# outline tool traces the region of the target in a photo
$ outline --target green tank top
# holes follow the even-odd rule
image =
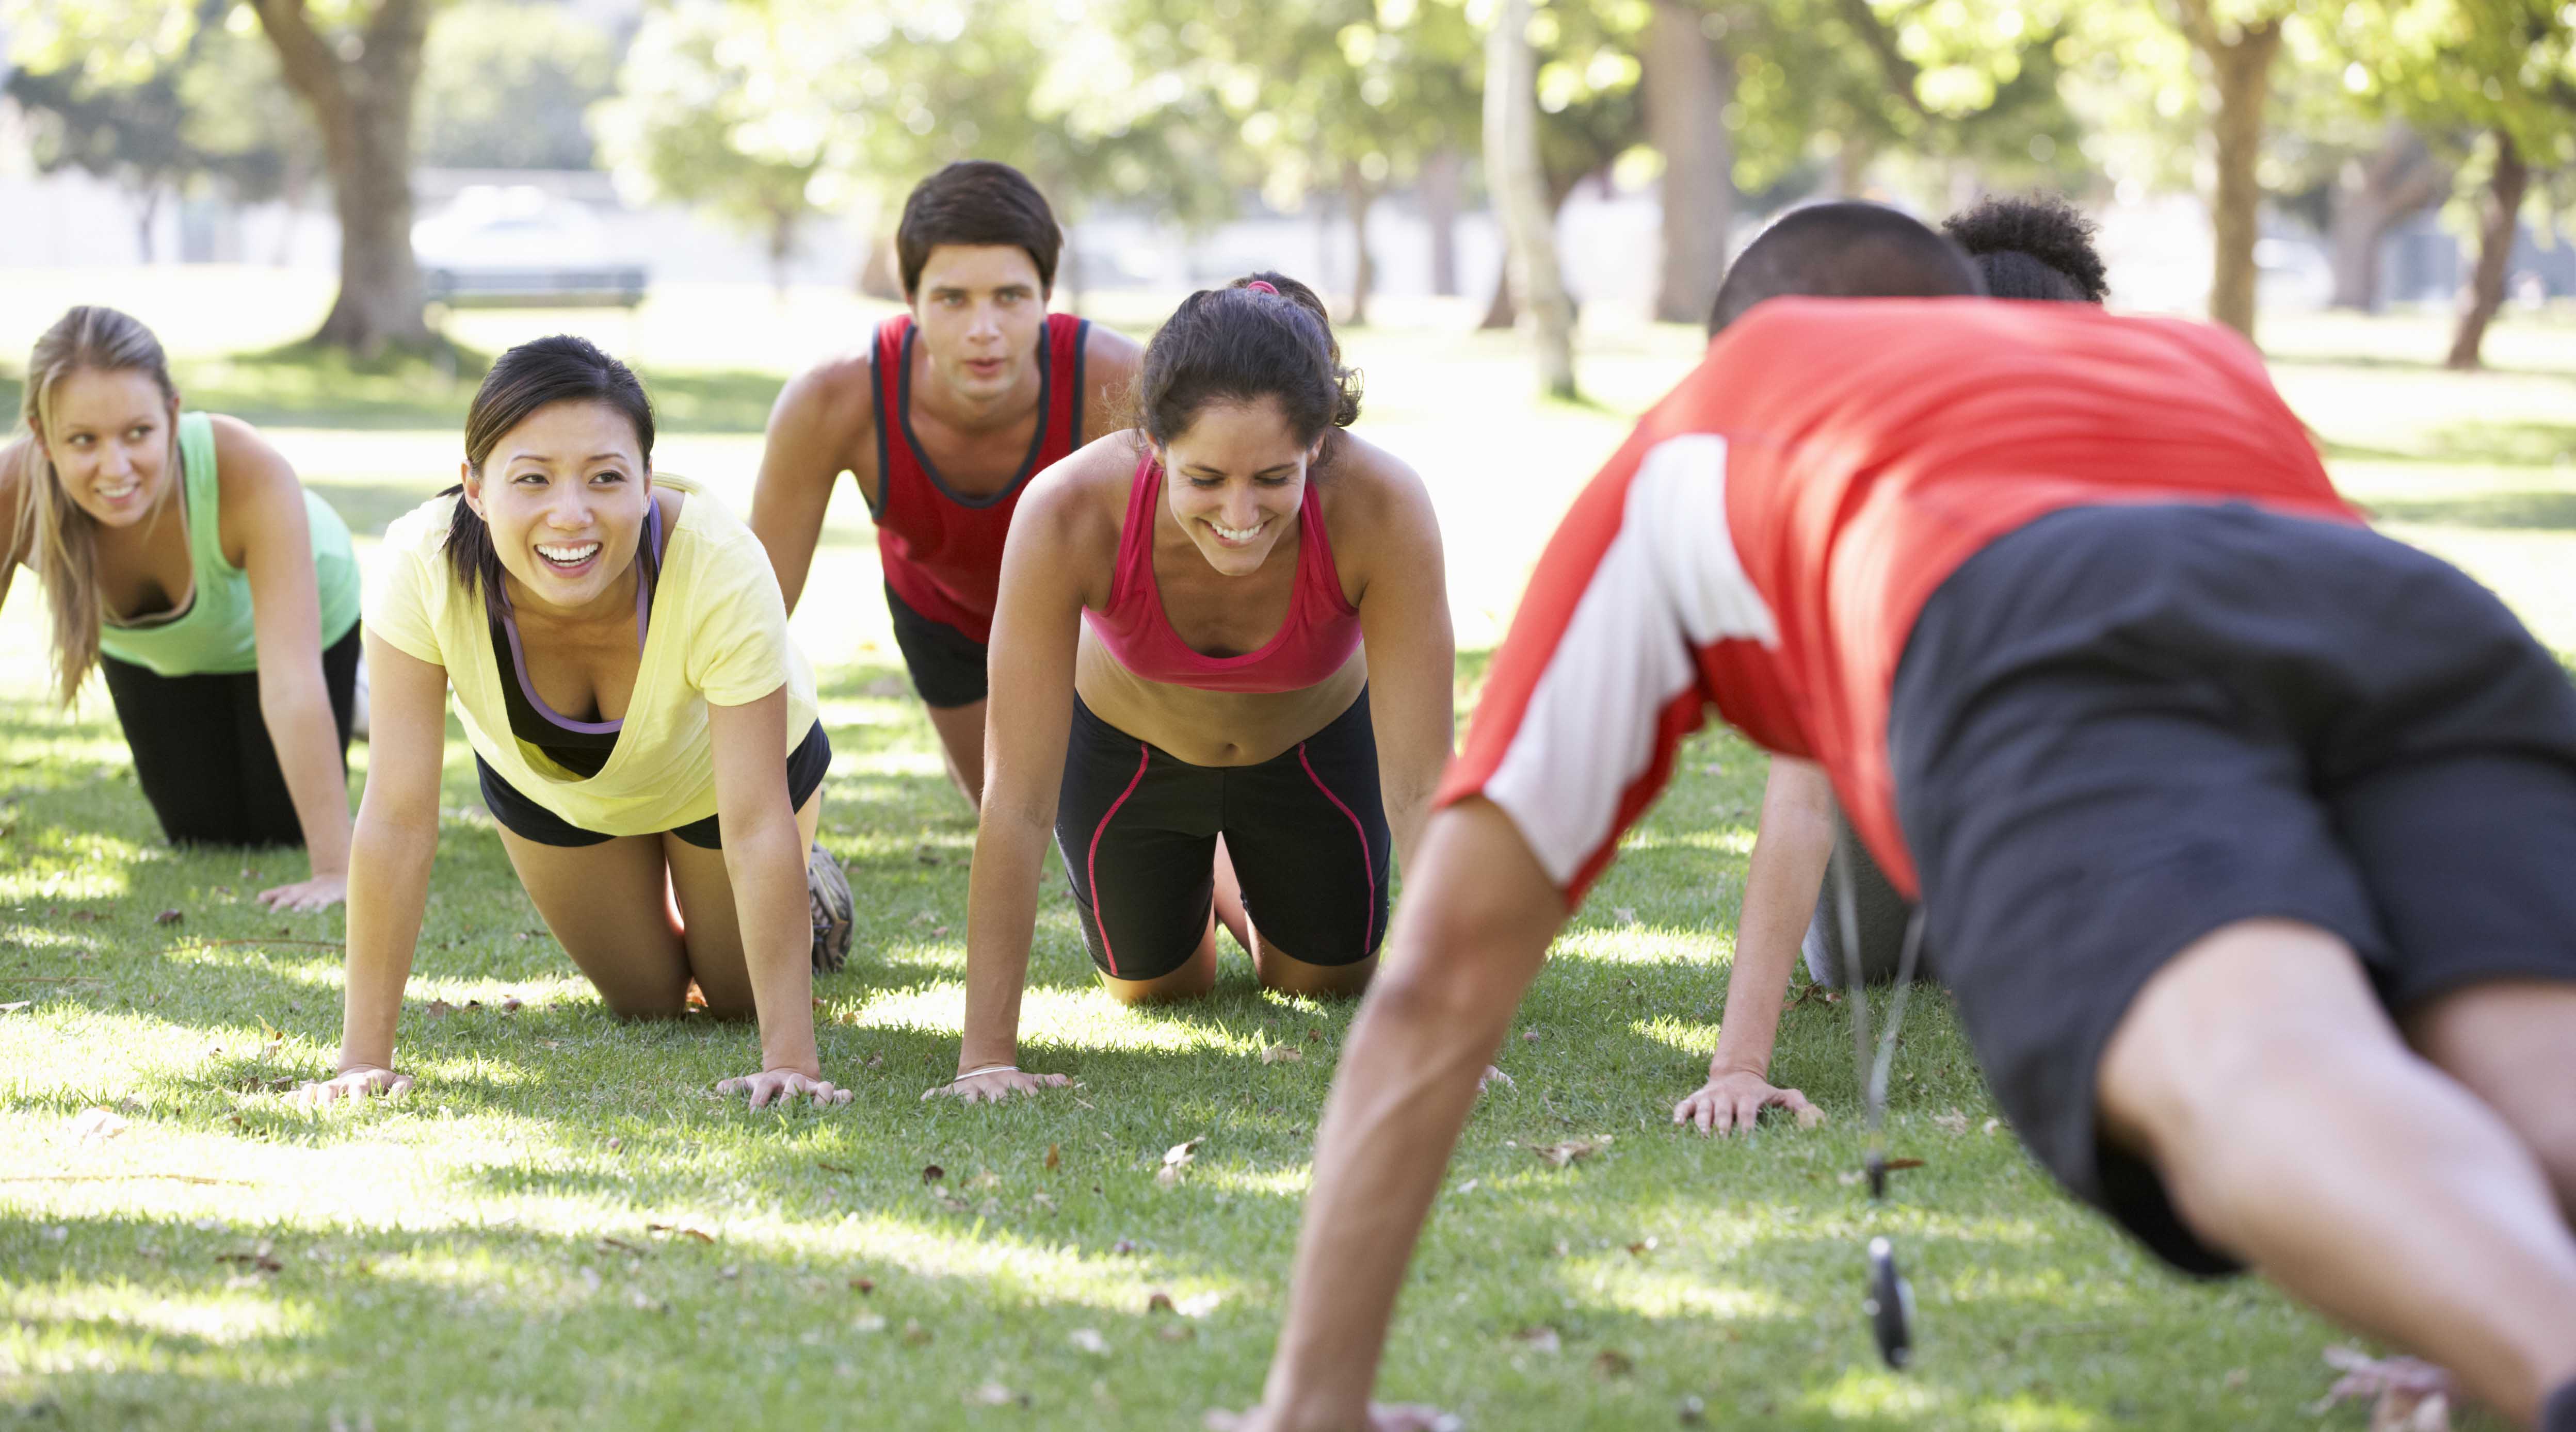
[[[100,650],[107,655],[166,676],[247,673],[259,666],[248,575],[223,557],[219,523],[220,496],[213,429],[207,413],[183,413],[176,422],[186,529],[194,586],[185,610],[171,620],[141,627],[102,623]],[[327,648],[346,636],[359,621],[360,581],[348,528],[336,512],[313,491],[303,490],[318,587],[321,643]]]

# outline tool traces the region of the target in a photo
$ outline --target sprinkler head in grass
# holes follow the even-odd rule
[[[1904,1371],[1910,1364],[1912,1352],[1913,1293],[1898,1266],[1890,1241],[1882,1236],[1873,1238],[1868,1246],[1870,1270],[1869,1290],[1863,1304],[1879,1354],[1891,1370]]]
[[[1885,1197],[1889,1166],[1884,1150],[1873,1146],[1866,1155],[1865,1167],[1871,1200],[1881,1202]]]

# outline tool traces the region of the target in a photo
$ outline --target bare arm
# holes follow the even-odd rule
[[[237,543],[251,590],[261,712],[305,839],[310,878],[260,892],[258,898],[274,909],[316,910],[338,903],[346,894],[351,836],[347,776],[322,667],[319,595],[303,488],[287,461],[245,424],[221,417],[214,421],[226,540]]]
[[[1697,1125],[1702,1132],[1752,1131],[1762,1107],[1788,1107],[1805,1123],[1822,1118],[1800,1091],[1775,1087],[1767,1080],[1784,997],[1815,909],[1834,841],[1835,797],[1823,769],[1812,762],[1774,756],[1747,876],[1717,1047],[1706,1084],[1675,1107],[1674,1122]]]
[[[872,367],[862,359],[822,365],[790,381],[782,390],[770,415],[748,523],[767,551],[788,611],[792,614],[807,580],[834,486],[854,445],[869,437],[873,414],[865,398]],[[862,478],[862,493],[873,502],[873,485]],[[858,400],[850,396],[855,381]]]
[[[1433,795],[1452,752],[1455,727],[1455,652],[1440,535],[1432,504],[1419,478],[1401,464],[1385,458],[1384,493],[1370,531],[1368,580],[1360,602],[1383,798],[1400,868],[1408,871]]]
[[[1142,347],[1132,339],[1095,320],[1089,330],[1084,349],[1085,405],[1083,436],[1085,441],[1130,427],[1134,416],[1133,382],[1142,360]]]
[[[401,1093],[412,1081],[392,1068],[401,1002],[422,921],[438,834],[440,766],[444,754],[446,670],[403,652],[369,631],[365,637],[371,684],[371,727],[368,777],[351,843],[343,1036],[336,1079],[302,1086],[297,1101],[309,1104],[369,1093]]]
[[[1244,1425],[1275,1431],[1361,1428],[1402,1277],[1460,1131],[1477,1096],[1479,1076],[1567,914],[1563,899],[1508,816],[1479,797],[1440,812],[1430,819],[1390,941],[1391,953],[1362,1003],[1323,1118],[1286,1321],[1265,1388],[1265,1406]]]
[[[1082,596],[1078,546],[1065,530],[1075,494],[1065,483],[1042,480],[1019,505],[1006,546],[987,668],[995,688],[1013,695],[987,704],[984,789],[969,890],[966,1010],[957,1081],[938,1090],[969,1099],[1002,1097],[1066,1079],[1059,1075],[1041,1079],[1016,1073],[1017,1035],[1044,853],[1054,822],[1070,730]],[[962,1077],[976,1070],[1001,1070],[971,1080]]]
[[[849,1094],[822,1081],[812,1015],[811,929],[803,847],[781,753],[786,749],[788,697],[784,686],[743,706],[708,705],[723,850],[760,1030],[762,1073],[720,1082],[719,1092],[746,1092],[753,1108],[808,1093],[818,1102],[848,1102]]]

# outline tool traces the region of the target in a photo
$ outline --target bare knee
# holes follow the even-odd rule
[[[1330,997],[1357,995],[1366,989],[1377,967],[1377,956],[1373,954],[1348,964],[1326,966],[1299,961],[1263,943],[1262,956],[1257,962],[1261,984],[1266,988],[1288,994]]]

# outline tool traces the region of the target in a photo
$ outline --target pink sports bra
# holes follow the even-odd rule
[[[1142,679],[1205,690],[1250,693],[1281,693],[1317,685],[1343,667],[1362,640],[1358,611],[1344,597],[1311,477],[1301,500],[1298,564],[1291,610],[1278,632],[1259,649],[1234,657],[1209,657],[1187,646],[1170,626],[1151,562],[1156,509],[1164,473],[1149,451],[1141,456],[1122,528],[1109,609],[1083,612],[1084,620],[1114,658]]]

